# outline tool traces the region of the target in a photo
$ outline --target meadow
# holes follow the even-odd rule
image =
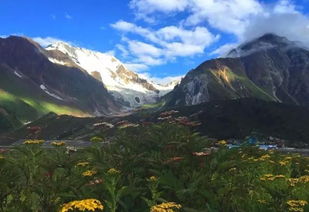
[[[118,211],[131,212],[172,212],[177,211],[196,212],[235,211],[239,212],[256,211],[309,211],[309,158],[296,154],[282,154],[278,152],[261,150],[254,146],[244,145],[239,148],[228,149],[224,140],[218,141],[204,137],[184,126],[177,124],[165,123],[141,125],[134,125],[118,128],[112,138],[106,138],[103,132],[92,137],[90,147],[82,148],[67,146],[65,142],[57,141],[52,142],[50,148],[43,147],[44,140],[27,140],[22,144],[7,150],[1,150],[0,157],[0,211],[8,212],[33,211],[37,212],[96,211],[114,212]]]

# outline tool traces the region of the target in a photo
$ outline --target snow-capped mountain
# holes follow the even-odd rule
[[[125,65],[113,56],[108,54],[77,47],[72,46],[64,42],[57,42],[47,47],[46,49],[49,53],[49,60],[54,63],[70,66],[77,66],[81,68],[98,80],[102,82],[109,92],[119,101],[124,105],[128,107],[136,107],[143,104],[154,103],[158,100],[158,98],[172,90],[178,81],[165,85],[156,84],[132,71],[128,70]],[[73,60],[74,64],[71,64]]]

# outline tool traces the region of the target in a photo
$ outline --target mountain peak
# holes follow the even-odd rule
[[[37,48],[41,50],[43,48],[40,45],[30,38],[23,36],[11,35],[9,36],[4,38],[0,38],[0,41],[4,42],[8,45],[16,45],[20,46],[29,47],[31,46]]]
[[[46,47],[47,50],[52,49],[56,49],[60,47],[68,48],[72,47],[67,43],[62,41],[58,41],[56,42],[51,44]]]
[[[284,37],[271,33],[267,33],[263,35],[262,36],[242,44],[236,48],[231,50],[227,55],[227,57],[242,57],[250,55],[256,52],[263,51],[274,48],[285,48],[293,46],[296,46],[296,42],[291,41]]]
[[[76,66],[80,67],[95,78],[102,82],[109,92],[113,94],[116,99],[121,101],[126,106],[133,107],[137,107],[143,104],[154,103],[161,96],[173,89],[172,85],[168,86],[160,86],[144,78],[138,74],[128,69],[123,63],[113,56],[109,54],[73,46],[71,44],[64,42],[57,42],[45,48],[50,52],[60,52],[70,58],[70,60],[74,62]],[[60,58],[50,57],[49,60],[54,63],[65,65],[67,65],[66,61],[65,61]]]
[[[285,37],[281,36],[271,33],[266,33],[266,34],[251,41],[246,43],[241,47],[243,48],[247,48],[251,46],[252,44],[254,45],[256,43],[268,43],[275,46],[284,46],[293,44],[293,42],[289,40]]]
[[[257,40],[268,42],[288,42],[290,41],[286,38],[282,36],[276,35],[278,34],[271,33],[267,33],[263,35],[256,39]]]

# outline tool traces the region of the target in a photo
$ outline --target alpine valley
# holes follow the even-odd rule
[[[165,85],[159,85],[129,69],[115,57],[105,53],[101,53],[78,47],[62,42],[56,42],[44,48],[29,38],[12,36],[0,40],[0,132],[7,132],[1,136],[6,141],[10,138],[21,139],[27,136],[27,128],[40,126],[40,133],[34,136],[46,139],[88,139],[97,132],[96,122],[109,122],[114,124],[123,120],[129,120],[140,123],[150,121],[160,120],[160,113],[169,110],[175,110],[179,112],[179,116],[191,117],[189,121],[199,122],[203,125],[196,128],[199,132],[205,135],[217,138],[243,138],[254,132],[258,132],[266,136],[273,136],[295,141],[303,145],[308,145],[309,132],[305,123],[309,118],[309,51],[300,43],[272,34],[267,34],[242,44],[229,52],[223,57],[206,61],[197,67],[188,72],[181,81],[175,81]],[[55,133],[55,124],[65,130]],[[299,119],[304,122],[298,123]]]
[[[81,1],[67,0],[21,1],[7,0],[0,3],[0,212],[309,212],[309,0],[151,0]]]

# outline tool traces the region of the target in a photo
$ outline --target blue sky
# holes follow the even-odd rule
[[[309,0],[303,0],[187,0],[89,0],[85,1],[77,0],[0,0],[0,36],[6,36],[12,34],[22,35],[34,38],[42,44],[47,44],[56,40],[61,40],[73,43],[75,45],[99,51],[112,53],[134,71],[138,71],[155,79],[183,75],[204,61],[221,55],[238,44],[254,38],[268,32],[272,32],[287,37],[292,40],[298,40],[309,46]]]

